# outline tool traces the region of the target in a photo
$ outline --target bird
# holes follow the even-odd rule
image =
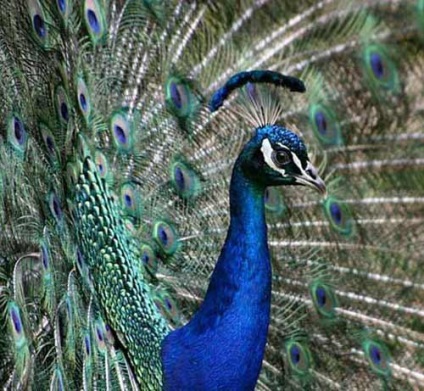
[[[424,2],[420,0],[299,0],[182,1],[138,0],[21,0],[0,5],[0,224],[0,383],[4,390],[377,390],[416,390],[424,388],[424,275],[421,264],[424,254],[424,134],[423,130]]]

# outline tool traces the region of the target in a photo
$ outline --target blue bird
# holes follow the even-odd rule
[[[0,382],[4,390],[329,390],[424,389],[424,275],[421,265],[424,254],[424,145],[423,140],[424,0],[296,0],[190,1],[133,0],[24,0],[0,2]]]
[[[272,273],[267,238],[264,195],[267,186],[307,185],[325,194],[325,185],[308,159],[306,148],[302,140],[294,133],[278,125],[266,125],[255,130],[255,135],[244,147],[235,164],[230,183],[230,224],[225,242],[214,271],[204,300],[200,308],[187,325],[169,334],[164,341],[162,353],[165,384],[167,390],[207,389],[238,390],[254,390],[259,375],[265,350],[270,319]]]

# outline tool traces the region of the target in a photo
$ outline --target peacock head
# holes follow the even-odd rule
[[[257,128],[256,133],[243,150],[240,156],[241,165],[244,173],[257,183],[263,186],[297,185],[308,186],[325,195],[326,190],[325,183],[319,176],[317,170],[309,160],[306,147],[302,139],[297,135],[291,131],[279,125],[267,125]]]
[[[231,93],[235,90],[244,88],[244,92],[240,112],[247,121],[255,127],[256,131],[254,136],[246,145],[235,164],[240,166],[246,176],[262,187],[286,185],[301,185],[310,187],[325,195],[326,189],[324,181],[319,177],[317,169],[313,166],[308,157],[306,146],[301,138],[291,131],[276,123],[284,109],[280,102],[267,89],[263,91],[257,88],[257,84],[270,84],[276,87],[283,87],[291,91],[301,93],[305,91],[305,87],[302,81],[296,77],[288,76],[269,70],[255,70],[239,72],[228,79],[224,86],[217,90],[210,99],[209,106],[211,112],[218,110]]]

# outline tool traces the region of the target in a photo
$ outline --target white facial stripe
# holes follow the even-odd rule
[[[305,170],[304,171],[300,160],[295,153],[292,153],[293,161],[299,169],[301,171],[302,175],[302,176],[306,175]],[[309,165],[309,162],[308,163]]]
[[[272,156],[273,151],[274,151],[271,145],[271,144],[267,138],[265,138],[262,143],[261,150],[262,153],[265,161],[272,169],[278,172],[284,177],[286,177],[286,173],[284,169],[280,168],[277,167],[274,163],[271,156]],[[286,148],[286,147],[282,145],[282,147]]]
[[[312,172],[316,170],[315,169],[308,160],[307,165],[305,171],[302,167],[302,165],[300,160],[295,153],[292,153],[293,161],[299,169],[301,173],[301,175],[296,176],[295,179],[296,182],[308,185],[309,186],[310,185],[311,175],[306,173],[310,170]]]
[[[284,145],[280,143],[278,143],[279,146],[289,151],[292,157],[294,163],[298,168],[301,174],[295,177],[296,181],[304,184],[309,183],[310,179],[310,175],[306,174],[308,170],[313,170],[313,167],[309,161],[307,163],[306,169],[303,169],[302,164],[300,160],[297,155]],[[274,150],[271,145],[270,141],[267,138],[263,140],[261,150],[263,154],[265,162],[273,169],[278,172],[284,177],[287,177],[285,170],[276,166],[271,157]]]
[[[319,191],[326,195],[326,191],[324,183],[318,175],[316,168],[308,161],[304,170],[302,164],[300,160],[297,155],[285,146],[279,143],[279,146],[289,151],[290,155],[291,153],[293,163],[299,168],[300,174],[293,175],[293,180],[298,183],[309,187]],[[269,140],[265,138],[262,142],[261,151],[263,155],[265,161],[271,168],[279,173],[284,177],[287,177],[285,170],[276,166],[272,159],[272,155],[274,151]]]
[[[284,149],[285,149],[291,152],[289,148],[281,143],[277,143],[278,145]]]

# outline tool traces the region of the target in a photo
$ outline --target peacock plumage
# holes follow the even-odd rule
[[[0,383],[4,390],[280,390],[301,389],[424,390],[424,227],[424,83],[424,0],[301,0],[177,1],[141,0],[20,0],[0,3],[0,334]]]

